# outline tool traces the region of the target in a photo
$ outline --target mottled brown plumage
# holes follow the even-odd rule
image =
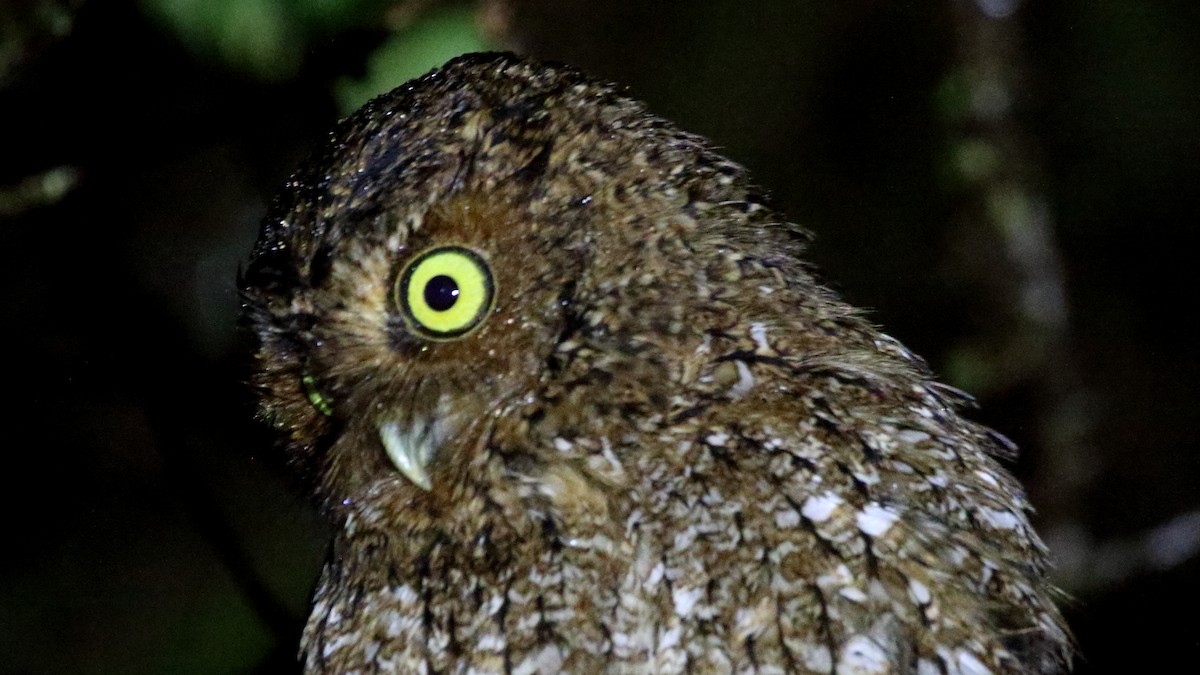
[[[258,379],[265,416],[286,434],[291,457],[308,477],[335,525],[334,542],[303,638],[302,659],[310,672],[764,672],[914,673],[1057,672],[1069,661],[1070,644],[1045,579],[1046,553],[1028,521],[1029,506],[1017,482],[993,458],[1007,451],[1003,438],[959,416],[960,394],[934,381],[920,360],[814,281],[801,258],[806,235],[763,204],[742,168],[608,86],[562,67],[501,55],[472,55],[374,100],[336,129],[325,149],[291,180],[266,221],[244,278],[247,319],[258,339]]]

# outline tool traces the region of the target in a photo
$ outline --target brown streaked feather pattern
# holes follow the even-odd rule
[[[303,640],[302,659],[308,672],[628,672],[1049,673],[1067,670],[1072,649],[1045,577],[1046,551],[1031,528],[1022,488],[993,457],[1008,451],[994,433],[959,416],[955,392],[935,382],[920,360],[814,281],[800,258],[807,236],[764,205],[743,170],[616,91],[569,68],[494,54],[466,56],[371,103],[336,129],[326,148],[292,179],[267,220],[244,278],[247,321],[259,339],[257,386],[266,416],[285,434],[290,452],[337,527]],[[432,341],[410,331],[398,315],[394,287],[406,260],[440,243],[467,246],[487,260],[495,280],[495,306],[475,330],[455,340]],[[389,424],[432,448],[428,491],[407,479],[389,459],[378,431]],[[312,402],[315,390],[331,414]]]

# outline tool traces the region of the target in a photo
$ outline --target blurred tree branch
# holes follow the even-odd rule
[[[981,334],[957,350],[952,360],[952,373],[969,388],[984,393],[1024,386],[1031,389],[1037,407],[1035,436],[1040,450],[1030,487],[1049,539],[1062,539],[1061,532],[1083,528],[1083,496],[1094,468],[1086,452],[1091,424],[1086,413],[1086,398],[1071,349],[1069,305],[1060,251],[1055,238],[1051,201],[1045,190],[1035,143],[1024,131],[1017,117],[1030,87],[1022,52],[1022,35],[1018,19],[1019,0],[952,0],[957,62],[943,89],[943,111],[952,127],[951,160],[963,194],[957,225],[961,239],[960,272],[984,289],[990,317]],[[1060,561],[1061,584],[1077,588],[1080,568],[1073,552],[1052,541],[1051,550],[1067,559]]]
[[[951,163],[962,190],[956,263],[962,275],[985,289],[986,316],[981,333],[957,350],[951,361],[951,377],[968,388],[982,393],[1027,389],[1033,393],[1038,451],[1029,490],[1038,507],[1044,533],[1057,562],[1057,581],[1068,590],[1078,592],[1149,570],[1170,567],[1193,557],[1200,548],[1200,517],[1195,513],[1184,514],[1138,535],[1113,541],[1094,541],[1086,515],[1085,500],[1102,468],[1102,458],[1094,449],[1095,425],[1075,355],[1066,278],[1056,237],[1052,201],[1046,192],[1037,144],[1022,128],[1019,117],[1031,87],[1024,56],[1019,16],[1020,0],[951,0],[956,37],[956,63],[941,92],[943,113],[951,127]]]
[[[1038,438],[1041,451],[1034,485],[1043,518],[1048,524],[1079,519],[1081,495],[1088,479],[1084,450],[1088,424],[1081,410],[1084,396],[1070,349],[1068,296],[1049,198],[1044,187],[1035,142],[1024,131],[1017,117],[1030,87],[1021,51],[1021,33],[1017,18],[1018,0],[952,0],[958,62],[943,88],[943,110],[951,126],[951,162],[961,186],[962,197],[958,222],[960,274],[986,289],[987,317],[983,334],[959,349],[952,360],[952,373],[971,390],[983,393],[1032,384],[1040,408]]]

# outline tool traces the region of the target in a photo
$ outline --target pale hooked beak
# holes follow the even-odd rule
[[[427,468],[434,455],[433,444],[427,429],[415,430],[410,426],[402,426],[396,422],[385,422],[378,425],[379,434],[386,453],[394,465],[406,478],[419,487],[427,491],[432,487]]]

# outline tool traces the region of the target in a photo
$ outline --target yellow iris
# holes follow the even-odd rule
[[[399,277],[396,295],[406,319],[415,331],[428,338],[446,340],[462,336],[477,326],[491,309],[494,292],[494,283],[489,266],[482,256],[472,250],[458,246],[445,246],[430,249],[416,256],[402,271]]]

